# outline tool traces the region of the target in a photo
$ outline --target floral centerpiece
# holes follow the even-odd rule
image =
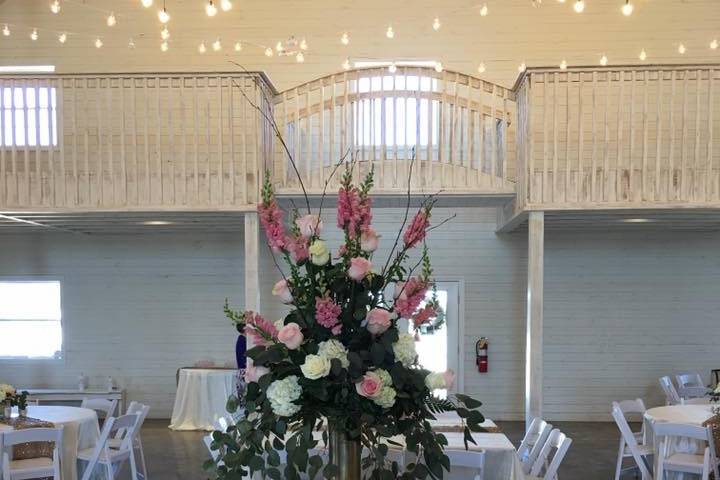
[[[9,384],[0,384],[0,404],[3,408],[3,417],[10,417],[11,410],[15,403],[15,399],[17,392],[13,386]]]
[[[414,336],[398,327],[402,318],[416,329],[439,318],[437,300],[425,301],[427,292],[435,291],[427,239],[434,199],[425,199],[409,221],[409,198],[404,220],[386,261],[373,258],[381,239],[372,225],[372,172],[358,185],[352,184],[352,162],[343,176],[338,194],[337,225],[345,238],[334,255],[323,237],[325,227],[319,212],[300,215],[296,210],[288,227],[269,180],[265,180],[258,212],[271,251],[286,262],[286,271],[272,289],[273,295],[291,309],[284,319],[272,323],[254,311],[233,311],[226,303],[225,312],[240,332],[252,341],[246,373],[245,416],[226,432],[214,431],[212,448],[219,451],[218,461],[205,464],[219,479],[234,479],[258,472],[265,478],[298,479],[301,471],[313,478],[360,478],[360,469],[370,478],[441,478],[451,467],[443,449],[448,440],[432,429],[430,421],[436,413],[455,411],[463,419],[465,446],[473,441],[471,431],[482,431],[481,402],[459,393],[445,400],[434,395],[433,390],[452,388],[454,372],[432,373],[418,365]],[[387,460],[389,448],[395,447],[414,453],[416,460],[404,466]],[[240,400],[231,396],[227,409],[235,414]],[[323,457],[319,440],[329,447],[329,459]],[[409,264],[412,250],[417,250],[417,263]],[[363,445],[366,453],[361,463],[360,456]],[[280,461],[283,450],[287,460]]]

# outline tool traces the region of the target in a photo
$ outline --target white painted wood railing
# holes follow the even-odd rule
[[[384,194],[406,191],[411,160],[415,156],[411,186],[417,191],[433,191],[512,194],[514,189],[511,159],[514,155],[514,93],[505,88],[460,73],[421,68],[399,67],[394,74],[383,68],[355,70],[324,77],[281,93],[276,97],[275,118],[298,167],[303,182],[310,193],[320,193],[337,163],[345,156],[356,160],[356,171],[359,176],[374,167],[377,191]],[[280,145],[276,145],[273,166],[274,178],[280,192],[299,192],[299,183]],[[337,189],[338,174],[330,182],[329,191]]]
[[[269,153],[267,127],[237,88],[242,88],[255,103],[270,111],[271,107],[260,90],[267,88],[263,79],[255,74],[209,74],[4,76],[0,78],[0,183],[0,206],[5,208],[28,209],[43,207],[82,209],[143,209],[234,208],[252,205],[257,199],[259,173]]]
[[[585,208],[714,205],[720,204],[720,93],[716,91],[720,82],[720,66],[651,66],[647,67],[579,68],[562,71],[555,69],[529,69],[517,84],[518,114],[518,208]]]

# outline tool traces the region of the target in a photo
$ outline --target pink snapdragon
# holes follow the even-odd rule
[[[411,277],[407,282],[398,282],[395,287],[394,298],[394,311],[400,316],[406,318],[410,318],[424,299],[427,289],[427,284],[423,281],[415,277]]]
[[[355,237],[359,232],[363,214],[361,211],[361,201],[359,193],[356,188],[350,188],[342,187],[338,192],[337,221],[338,228],[346,230],[350,237]]]
[[[424,324],[429,322],[433,318],[437,317],[437,313],[435,309],[432,304],[428,304],[415,313],[412,319],[415,328],[417,328]]]
[[[404,243],[406,248],[412,248],[420,242],[424,240],[429,226],[429,211],[425,209],[421,209],[414,217],[410,226],[408,227],[403,236]]]
[[[285,244],[288,251],[291,255],[292,259],[297,263],[305,261],[309,258],[309,251],[308,238],[304,236],[297,236],[295,237],[289,237],[285,239]]]
[[[255,345],[262,346],[266,346],[275,343],[278,333],[277,329],[273,323],[265,319],[258,313],[252,311],[248,311],[244,313],[245,325],[243,332],[246,336],[250,338]]]
[[[259,203],[258,208],[260,222],[265,232],[268,244],[274,252],[279,252],[285,250],[285,229],[283,223],[283,214],[276,201],[272,199],[267,202]]]
[[[338,325],[338,318],[342,312],[342,308],[334,302],[333,298],[327,297],[316,297],[315,305],[316,309],[316,319],[319,324],[327,328],[332,329]]]

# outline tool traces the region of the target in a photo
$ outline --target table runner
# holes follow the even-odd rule
[[[19,444],[13,447],[13,460],[23,460],[44,457],[53,458],[54,442],[36,442],[30,443]],[[0,418],[0,423],[10,426],[15,430],[21,430],[33,428],[56,428],[53,423],[30,417],[25,417],[20,416],[8,418],[4,417]]]

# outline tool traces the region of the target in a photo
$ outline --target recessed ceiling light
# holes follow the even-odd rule
[[[654,220],[653,219],[645,218],[627,218],[622,220],[622,222],[627,223],[647,223],[654,222]]]
[[[145,221],[141,222],[142,225],[153,226],[161,226],[170,225],[174,224],[174,222],[161,220],[147,220],[149,221]]]

